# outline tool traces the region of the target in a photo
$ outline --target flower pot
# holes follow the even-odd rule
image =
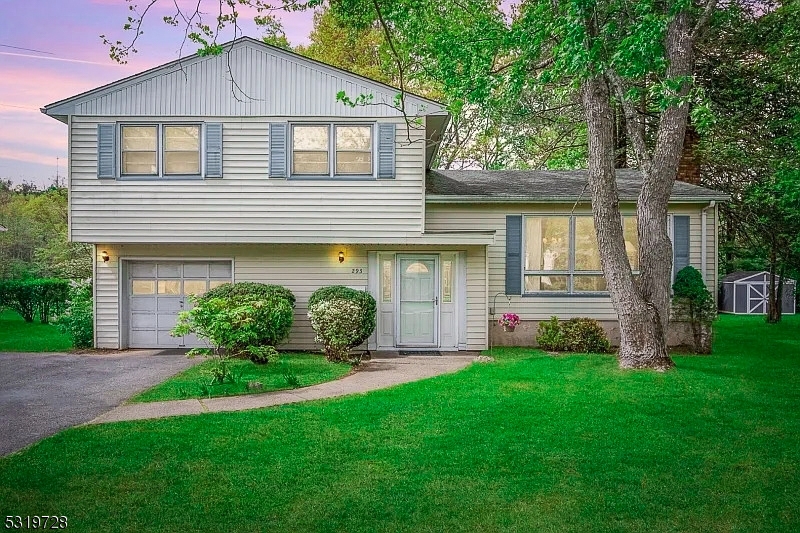
[[[515,330],[515,326],[511,325],[503,325],[503,330],[506,332],[514,332]]]

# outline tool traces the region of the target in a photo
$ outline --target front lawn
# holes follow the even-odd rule
[[[17,352],[62,352],[72,349],[72,342],[69,336],[60,332],[56,326],[48,324],[42,324],[37,320],[31,323],[26,323],[22,317],[15,311],[7,309],[8,310],[0,310],[0,351]]]
[[[789,317],[779,326],[767,326],[760,317],[723,317],[718,325],[716,355],[676,357],[677,369],[668,373],[620,371],[612,356],[580,355],[552,357],[538,351],[514,348],[495,350],[496,363],[474,365],[458,373],[362,395],[252,411],[82,427],[65,431],[15,455],[0,460],[0,507],[6,515],[64,514],[75,531],[411,531],[552,531],[731,532],[800,531],[800,317]]]
[[[188,369],[158,385],[141,393],[130,400],[132,403],[239,395],[308,386],[342,377],[351,370],[351,365],[328,362],[324,356],[316,354],[281,354],[276,362],[260,365],[244,360],[230,360],[230,365],[233,381],[217,385],[209,385],[210,381],[207,371],[213,361],[206,361]],[[260,382],[264,388],[248,390],[248,382]]]

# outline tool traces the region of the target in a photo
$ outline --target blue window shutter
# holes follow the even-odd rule
[[[682,269],[690,264],[689,254],[690,246],[690,217],[687,215],[673,215],[673,263],[674,267],[673,271],[675,276]]]
[[[205,162],[206,160],[205,175],[206,178],[222,178],[222,129],[223,127],[221,123],[206,123],[205,128]]]
[[[269,177],[284,178],[288,178],[288,131],[289,125],[286,123],[270,123],[269,128]]]
[[[97,126],[97,177],[105,179],[116,179],[116,124],[112,123],[99,123]]]
[[[378,168],[377,177],[381,179],[395,179],[395,123],[382,123],[378,125]]]
[[[522,237],[522,215],[510,215],[506,217],[506,257],[505,280],[505,294],[510,295],[520,295],[522,292],[522,265],[521,261]]]

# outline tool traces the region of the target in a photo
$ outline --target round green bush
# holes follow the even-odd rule
[[[539,324],[537,342],[541,349],[549,351],[562,351],[582,353],[608,353],[611,348],[610,343],[605,332],[599,322],[593,319],[583,317],[573,318],[561,323],[554,315],[550,320]]]
[[[565,349],[568,351],[582,353],[606,353],[610,351],[610,343],[604,330],[597,320],[589,318],[580,317],[568,320],[562,326]]]
[[[361,291],[342,286],[329,286],[318,289],[310,296],[308,315],[316,335],[316,340],[322,344],[327,358],[333,361],[342,361],[347,359],[349,350],[364,343],[374,331],[376,326],[376,301],[367,291]]]
[[[252,282],[238,282],[236,283],[227,283],[211,289],[200,297],[201,301],[216,298],[258,297],[259,298],[269,299],[273,297],[278,297],[286,299],[294,309],[296,301],[294,294],[288,289],[282,286]]]

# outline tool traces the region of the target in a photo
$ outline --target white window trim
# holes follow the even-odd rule
[[[289,177],[297,179],[323,179],[354,180],[377,179],[377,160],[378,152],[375,123],[355,122],[294,122],[289,124],[290,130],[288,151]],[[336,144],[336,130],[338,126],[358,126],[370,128],[371,153],[371,172],[364,174],[347,173],[341,174],[336,174],[336,159],[337,155]],[[294,138],[295,126],[315,126],[328,128],[328,172],[315,174],[303,173],[295,173],[294,168]]]
[[[204,179],[206,162],[205,143],[205,122],[180,122],[123,122],[117,123],[116,131],[117,143],[116,157],[118,170],[117,175],[118,179],[128,181]],[[199,174],[166,174],[164,167],[164,144],[165,140],[164,131],[164,126],[194,126],[199,127]],[[124,174],[122,163],[122,131],[124,127],[156,127],[157,131],[156,138],[156,159],[157,173],[151,174]]]
[[[575,270],[576,222],[576,217],[592,217],[592,214],[572,213],[561,214],[557,213],[528,213],[522,215],[521,262],[522,274],[521,279],[523,296],[567,296],[571,297],[580,296],[608,296],[610,291],[575,291],[574,284],[574,276],[604,276],[603,270]],[[527,248],[527,218],[568,218],[569,253],[567,270],[526,270],[524,258]],[[563,291],[526,291],[525,276],[562,276],[567,278],[567,289]],[[621,213],[622,218],[629,217],[635,217],[636,213]],[[640,270],[633,270],[633,275],[638,274]]]

